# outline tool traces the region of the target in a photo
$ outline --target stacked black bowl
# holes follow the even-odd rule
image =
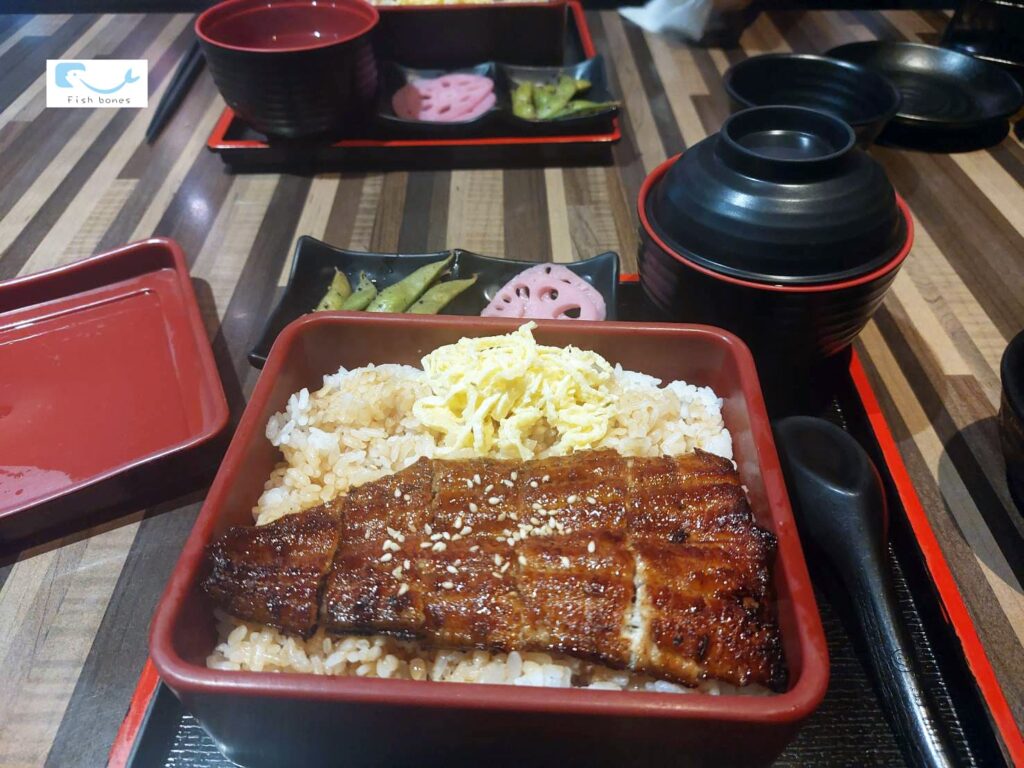
[[[714,324],[733,331],[752,347],[763,375],[770,367],[797,375],[849,346],[878,307],[912,246],[912,224],[906,205],[895,193],[881,165],[857,147],[853,130],[839,118],[809,109],[779,106],[754,108],[733,114],[718,132],[657,168],[643,184],[637,205],[641,224],[640,277],[645,294],[670,320]]]
[[[797,54],[767,54],[746,59],[730,68],[724,76],[724,86],[735,109],[774,105],[800,106],[826,112],[845,121],[853,128],[859,143],[866,147],[875,139],[900,108],[901,94],[885,77],[860,65],[821,56]]]

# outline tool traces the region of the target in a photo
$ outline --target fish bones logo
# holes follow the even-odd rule
[[[140,108],[148,106],[148,62],[144,60],[47,60],[46,92],[47,108]]]

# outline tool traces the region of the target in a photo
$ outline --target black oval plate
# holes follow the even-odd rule
[[[890,80],[902,94],[902,105],[891,123],[905,127],[938,130],[961,131],[985,125],[994,120],[1006,119],[1020,108],[1024,98],[1021,88],[1009,74],[997,66],[953,50],[918,43],[878,41],[853,43],[834,48],[825,55],[865,66],[878,72]]]
[[[578,134],[609,129],[620,108],[616,106],[583,115],[547,120],[527,120],[516,117],[512,111],[511,95],[516,83],[525,80],[539,83],[556,82],[561,73],[591,81],[591,87],[582,97],[595,102],[615,101],[616,97],[611,92],[602,56],[597,56],[572,65],[560,66],[519,66],[490,62],[454,70],[413,69],[390,62],[383,64],[382,86],[378,95],[376,121],[388,135],[409,138],[481,138],[494,135],[535,136]],[[411,79],[431,78],[454,73],[471,73],[491,78],[494,82],[495,106],[479,117],[468,121],[446,122],[421,121],[397,117],[391,103],[392,96]]]
[[[354,287],[360,272],[365,272],[379,289],[400,280],[426,264],[454,255],[452,267],[445,280],[479,275],[478,282],[458,297],[440,313],[451,315],[479,315],[500,288],[519,273],[537,263],[484,256],[460,249],[422,254],[392,254],[359,252],[336,248],[313,237],[303,236],[297,240],[288,282],[278,303],[268,319],[248,356],[251,365],[262,369],[275,338],[287,324],[313,309],[326,292],[336,269],[343,270]],[[608,320],[615,320],[619,268],[618,253],[609,251],[584,260],[564,265],[595,287],[605,300]]]

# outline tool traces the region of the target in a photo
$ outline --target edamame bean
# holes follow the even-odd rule
[[[424,293],[422,297],[409,307],[407,311],[413,314],[436,314],[459,295],[478,280],[475,274],[472,278],[452,280],[436,284]]]
[[[351,295],[352,291],[350,284],[345,274],[337,268],[331,283],[326,293],[317,305],[314,310],[316,312],[328,310],[340,310],[346,299]]]
[[[357,311],[363,310],[374,300],[378,293],[376,288],[365,273],[361,272],[356,288],[348,298],[344,302],[341,307],[342,310]]]
[[[523,119],[535,119],[536,115],[536,110],[533,101],[533,84],[529,82],[523,82],[518,85],[513,92],[512,98],[513,110],[514,115]]]
[[[443,260],[426,265],[418,269],[402,280],[382,290],[372,302],[365,308],[369,312],[403,312],[419,298],[445,271],[453,259],[453,255]]]
[[[537,117],[542,120],[549,119],[553,117],[565,107],[576,94],[576,81],[567,75],[561,75],[553,93],[555,94],[547,101],[543,107],[538,106]]]

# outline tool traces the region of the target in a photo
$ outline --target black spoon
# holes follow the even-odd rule
[[[773,428],[803,542],[817,549],[832,566],[849,595],[859,622],[888,718],[911,766],[934,768],[956,765],[953,752],[930,705],[915,666],[912,645],[897,613],[895,593],[886,559],[887,519],[885,497],[878,472],[861,445],[842,429],[822,419],[796,415],[778,421]]]

